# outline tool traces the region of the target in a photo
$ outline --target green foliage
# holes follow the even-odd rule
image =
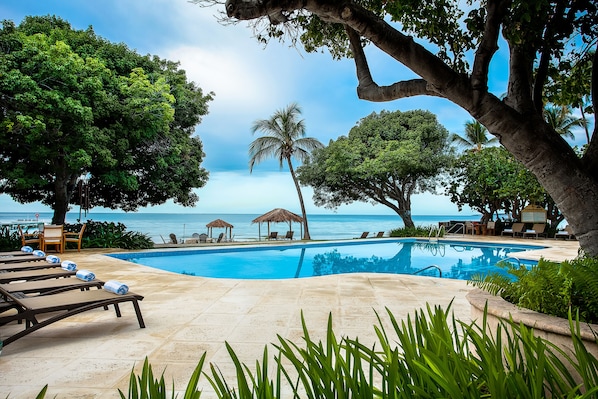
[[[13,251],[19,249],[21,246],[21,240],[19,236],[18,232],[14,231],[12,233],[8,228],[0,229],[0,251]]]
[[[142,368],[141,375],[136,377],[134,370],[130,373],[129,387],[127,396],[119,389],[118,391],[121,399],[140,399],[145,398],[150,399],[167,399],[167,390],[163,375],[159,379],[155,378],[151,365],[146,357]],[[183,397],[183,399],[198,399],[201,395],[201,391],[197,390],[197,387],[206,355],[204,352],[189,381]],[[173,382],[172,397],[170,398],[175,399],[174,384]]]
[[[82,247],[87,248],[111,248],[134,249],[148,249],[153,248],[153,241],[146,235],[138,232],[126,231],[126,227],[123,223],[105,222],[95,222],[88,219],[86,228],[84,232],[82,243]],[[74,225],[76,228],[66,227],[74,231],[79,231],[80,225]]]
[[[208,371],[203,371],[206,354],[202,355],[188,383],[183,398],[199,398],[202,392],[197,388],[201,375],[205,376],[218,398],[280,398],[286,395],[295,398],[520,398],[591,398],[598,394],[598,360],[588,352],[579,337],[579,323],[570,322],[574,354],[570,356],[542,338],[534,336],[533,331],[525,326],[501,321],[492,333],[485,315],[478,324],[460,322],[447,310],[429,305],[401,322],[387,308],[388,322],[378,315],[379,324],[374,327],[378,343],[370,346],[355,338],[337,336],[333,330],[332,316],[329,316],[326,335],[323,341],[314,340],[302,314],[303,344],[295,343],[279,336],[274,357],[269,355],[268,347],[264,348],[262,360],[256,360],[253,368],[240,361],[232,346],[226,343],[226,347],[236,370],[236,379],[227,381],[217,365],[211,363]],[[168,394],[163,375],[155,379],[151,365],[146,357],[140,376],[131,371],[127,396],[119,390],[121,399],[166,398]],[[175,397],[173,385],[171,397]]]
[[[436,227],[431,225],[427,226],[423,226],[419,226],[411,227],[407,227],[397,228],[390,231],[389,236],[392,237],[428,237],[430,232],[431,228]],[[441,232],[442,236],[445,234]]]
[[[467,151],[456,160],[449,172],[450,179],[443,183],[446,193],[455,204],[461,209],[466,205],[482,214],[482,221],[491,220],[498,211],[513,215],[516,220],[520,220],[521,209],[531,203],[547,207],[549,211],[548,216],[551,221],[551,225],[556,226],[563,220],[563,216],[552,199],[542,187],[535,176],[502,147],[481,148],[477,151]]]
[[[437,177],[449,163],[452,158],[452,153],[448,144],[448,133],[432,113],[420,110],[373,113],[362,119],[348,134],[330,142],[327,147],[314,151],[311,161],[297,169],[300,183],[314,187],[313,199],[316,205],[332,208],[358,201],[384,205],[394,210],[408,227],[414,227],[411,217],[411,196],[418,193],[435,190]]]
[[[496,273],[489,274],[485,276],[478,275],[473,277],[470,283],[495,295],[499,295],[508,301],[518,306],[539,312],[563,318],[567,318],[569,311],[579,315],[581,321],[592,323],[598,323],[598,269],[598,258],[582,256],[573,260],[560,263],[552,262],[542,259],[537,264],[528,268],[523,265],[517,267],[508,261],[502,262],[499,266],[504,268],[511,277]]]
[[[72,29],[68,23],[56,17],[27,17],[18,28],[10,21],[3,21],[0,33],[0,88],[5,97],[1,105],[3,118],[0,124],[0,190],[22,203],[39,201],[54,208],[53,224],[62,224],[70,203],[76,204],[79,199],[74,193],[80,175],[90,176],[89,202],[91,206],[102,206],[113,209],[133,210],[151,204],[160,204],[171,198],[183,205],[193,205],[198,199],[192,188],[203,186],[207,180],[207,171],[199,166],[204,156],[201,141],[192,135],[196,126],[207,112],[207,104],[212,98],[211,94],[206,95],[188,79],[177,63],[137,54],[122,44],[113,44],[96,36],[91,28],[83,31]]]

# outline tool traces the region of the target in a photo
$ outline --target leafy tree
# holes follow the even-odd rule
[[[449,173],[450,178],[445,184],[446,192],[454,203],[461,209],[465,205],[469,206],[482,214],[481,222],[486,223],[502,212],[512,215],[515,220],[521,220],[521,211],[529,204],[541,205],[548,209],[548,218],[553,230],[564,219],[562,214],[552,199],[540,185],[537,179],[527,169],[502,147],[488,147],[476,153],[466,152],[458,158]]]
[[[561,59],[559,63],[550,67],[548,72],[549,77],[546,88],[546,97],[549,102],[558,106],[573,107],[579,109],[588,145],[591,138],[588,121],[585,115],[596,113],[591,101],[592,71],[592,61],[595,56],[595,51],[587,51],[580,54],[574,53],[565,59]]]
[[[477,121],[473,121],[470,121],[465,124],[465,138],[457,134],[453,134],[449,137],[451,142],[463,147],[469,148],[478,153],[485,146],[499,142],[497,138],[488,138],[487,133],[487,129]]]
[[[122,44],[112,44],[96,36],[91,28],[84,31],[73,30],[67,22],[55,17],[28,17],[17,27],[10,21],[4,21],[0,35],[0,102],[3,118],[0,122],[0,190],[21,203],[40,201],[54,209],[52,223],[63,224],[70,204],[76,204],[79,198],[73,195],[82,176],[89,176],[90,195],[88,199],[91,206],[101,206],[129,211],[151,204],[160,204],[171,198],[184,205],[193,205],[198,199],[191,189],[203,186],[207,180],[207,171],[199,166],[204,156],[200,139],[191,136],[195,126],[207,112],[207,104],[212,98],[186,79],[185,73],[174,62],[139,55]]]
[[[411,198],[413,194],[426,191],[433,191],[436,185],[435,178],[449,162],[451,158],[447,130],[437,122],[436,117],[428,111],[417,110],[374,113],[362,119],[348,134],[330,142],[328,146],[320,150],[314,151],[312,160],[298,169],[299,178],[302,184],[311,185],[314,189],[314,200],[317,205],[335,208],[344,203],[348,204],[357,201],[379,203],[392,209],[401,217],[406,227],[414,227],[411,215]]]
[[[252,127],[253,135],[260,130],[264,135],[255,139],[250,145],[249,151],[250,157],[249,167],[251,172],[256,164],[268,158],[275,157],[279,162],[280,168],[283,169],[283,162],[286,161],[296,188],[302,213],[304,230],[303,239],[310,240],[310,236],[304,202],[298,179],[292,164],[293,157],[302,162],[308,161],[311,150],[312,151],[323,146],[316,138],[305,137],[306,133],[304,120],[297,119],[301,113],[301,109],[296,103],[292,103],[286,108],[275,112],[269,119],[256,121]]]
[[[488,129],[511,154],[535,175],[565,215],[586,253],[598,256],[598,135],[594,133],[586,151],[580,159],[573,149],[543,120],[544,96],[550,68],[572,53],[581,54],[596,45],[598,37],[598,4],[592,0],[544,0],[528,1],[488,0],[463,7],[460,1],[373,1],[359,0],[340,2],[325,0],[304,1],[290,0],[227,0],[225,8],[228,18],[250,21],[258,39],[266,41],[270,38],[300,40],[307,51],[318,51],[323,47],[328,48],[335,59],[347,56],[354,58],[358,82],[357,91],[359,98],[371,101],[389,101],[419,95],[426,95],[444,98],[461,107]],[[371,44],[411,70],[418,77],[380,87],[373,78],[363,46]],[[500,45],[508,49],[508,81],[506,94],[502,99],[489,91],[488,84],[490,67]],[[596,94],[598,85],[596,54],[594,52],[592,88]],[[194,0],[202,5],[220,3],[220,0]],[[597,101],[595,94],[592,99],[594,110]],[[569,46],[574,41],[581,46]]]
[[[557,107],[553,106],[545,107],[544,113],[546,122],[558,133],[562,136],[567,138],[574,139],[575,137],[573,130],[576,127],[586,127],[586,120],[573,116],[569,107],[567,106],[561,106]]]

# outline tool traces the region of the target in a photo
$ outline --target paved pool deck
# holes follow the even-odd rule
[[[264,347],[277,341],[277,335],[302,344],[301,312],[313,339],[324,337],[328,318],[331,314],[336,336],[359,337],[363,343],[375,342],[374,325],[378,324],[375,311],[382,315],[385,328],[389,325],[385,309],[389,309],[397,319],[403,319],[429,304],[446,307],[451,303],[456,318],[470,322],[470,307],[464,295],[473,288],[464,281],[405,275],[375,274],[353,274],[282,280],[249,280],[215,279],[175,274],[108,257],[98,251],[84,250],[80,253],[70,250],[60,257],[76,262],[80,269],[90,269],[102,280],[114,279],[128,283],[130,290],[145,296],[140,305],[147,328],[140,329],[132,306],[127,303],[121,305],[122,317],[117,319],[112,308],[107,311],[99,309],[88,311],[45,327],[5,347],[0,355],[0,398],[33,398],[48,383],[47,398],[119,398],[118,389],[126,393],[131,369],[138,370],[147,356],[156,374],[164,373],[166,384],[182,392],[202,353],[208,354],[206,360],[217,365],[230,383],[234,379],[234,370],[224,344],[228,342],[242,361],[253,367],[256,359],[261,359]],[[538,244],[548,247],[515,255],[520,258],[537,260],[541,257],[557,261],[576,258],[579,246],[576,241],[467,236],[456,240]],[[0,337],[8,335],[22,327],[14,323],[0,327]],[[212,387],[202,378],[200,385],[204,392],[202,398],[215,397]]]

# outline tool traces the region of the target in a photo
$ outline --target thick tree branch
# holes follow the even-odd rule
[[[487,16],[482,39],[476,53],[474,61],[471,80],[472,87],[474,91],[474,104],[477,104],[480,96],[488,91],[488,76],[489,66],[493,56],[498,49],[498,42],[501,24],[511,2],[510,0],[489,0],[487,6]]]
[[[565,9],[563,2],[558,2],[547,25],[542,42],[545,43],[540,50],[540,60],[536,69],[536,74],[534,82],[532,96],[535,107],[538,112],[542,112],[544,104],[543,102],[544,88],[547,78],[551,57],[552,41],[555,40],[556,32],[558,30],[558,26],[563,24]]]
[[[242,20],[251,20],[280,11],[290,11],[304,9],[313,13],[325,21],[342,24],[354,30],[360,35],[370,40],[373,44],[421,77],[427,84],[423,92],[423,82],[418,81],[405,83],[399,82],[382,90],[391,99],[399,93],[406,90],[414,95],[424,94],[441,96],[447,98],[454,97],[457,104],[468,110],[472,110],[471,93],[471,87],[467,78],[454,71],[445,63],[422,46],[414,42],[412,38],[405,35],[394,28],[382,19],[360,5],[350,2],[339,2],[335,0],[264,0],[260,1],[242,0],[226,0],[227,16]]]
[[[592,73],[591,94],[592,104],[594,111],[594,127],[591,140],[589,144],[583,159],[586,169],[594,171],[598,170],[598,128],[597,124],[598,120],[597,116],[598,112],[598,51],[596,51],[593,58],[592,65]],[[598,44],[596,49],[598,50]]]
[[[439,93],[428,90],[427,84],[424,79],[419,79],[397,82],[389,86],[380,86],[374,82],[361,43],[360,37],[358,33],[350,27],[346,27],[346,31],[348,35],[356,67],[356,72],[358,79],[358,83],[357,92],[358,98],[375,102],[385,102],[418,95],[439,96]]]

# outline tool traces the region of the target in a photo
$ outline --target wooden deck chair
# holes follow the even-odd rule
[[[48,268],[46,269],[30,270],[24,271],[4,272],[0,272],[0,284],[5,283],[16,281],[32,281],[41,280],[64,277],[68,277],[75,276],[76,271],[71,271],[65,270],[61,268]]]
[[[540,223],[538,224],[533,224],[532,229],[528,229],[524,231],[522,235],[524,238],[527,237],[533,237],[537,239],[540,236],[546,236],[545,232],[546,224],[544,223]]]
[[[35,256],[36,255],[27,254],[29,255],[19,256],[8,256],[0,257],[0,264],[17,263],[34,262],[45,261],[45,257]]]
[[[278,238],[278,232],[271,232],[269,236],[268,235],[268,240],[277,240]]]
[[[522,234],[522,232],[524,228],[524,223],[514,223],[510,229],[505,229],[501,232],[501,236],[505,235],[506,234],[513,235],[511,236],[515,237],[520,234]]]
[[[575,239],[575,235],[574,235],[572,230],[570,226],[568,225],[567,225],[564,230],[561,230],[556,233],[555,234],[554,239],[563,238],[566,240],[571,239]]]
[[[284,239],[292,240],[294,235],[294,231],[287,231],[285,236]]]
[[[77,249],[79,253],[81,250],[82,240],[84,231],[86,227],[86,224],[84,223],[81,228],[79,232],[64,232],[63,235],[64,248],[66,249],[67,243],[77,243]]]
[[[369,234],[369,232],[363,232],[359,238],[362,239],[367,238]]]
[[[382,238],[384,235],[384,231],[381,231],[377,233],[376,238]]]
[[[12,251],[0,252],[0,260],[1,258],[12,257],[29,256],[33,255],[32,254],[28,252],[24,252],[19,250],[20,251]]]
[[[60,268],[62,264],[58,263],[38,262],[20,262],[4,263],[0,263],[0,272],[11,272],[18,271],[35,270],[53,268]]]
[[[20,298],[16,295],[0,290],[0,294],[8,296],[8,302],[14,302],[17,313],[0,317],[0,326],[13,321],[25,320],[24,329],[2,340],[4,346],[46,326],[74,315],[98,308],[103,308],[107,306],[114,306],[117,317],[121,317],[120,304],[126,302],[131,302],[134,308],[140,328],[145,328],[145,326],[139,305],[139,301],[143,300],[143,296],[129,292],[123,295],[116,294],[103,290],[71,291],[48,295]],[[47,319],[39,320],[38,318],[45,315],[49,315]]]
[[[495,235],[496,223],[495,221],[488,221],[486,227],[486,234],[489,235]]]
[[[45,225],[42,240],[42,251],[47,252],[48,247],[55,247],[56,251],[62,253],[64,250],[63,229],[63,225]]]
[[[21,241],[22,246],[31,246],[33,245],[41,249],[42,233],[38,231],[31,233],[26,232],[28,231],[23,231],[20,225],[17,226],[18,231]]]
[[[77,278],[60,278],[56,279],[52,279],[36,281],[15,282],[11,283],[0,284],[0,291],[4,290],[6,292],[13,294],[19,292],[25,294],[52,294],[70,290],[87,290],[93,287],[100,289],[103,286],[104,282],[100,280],[84,281]]]

